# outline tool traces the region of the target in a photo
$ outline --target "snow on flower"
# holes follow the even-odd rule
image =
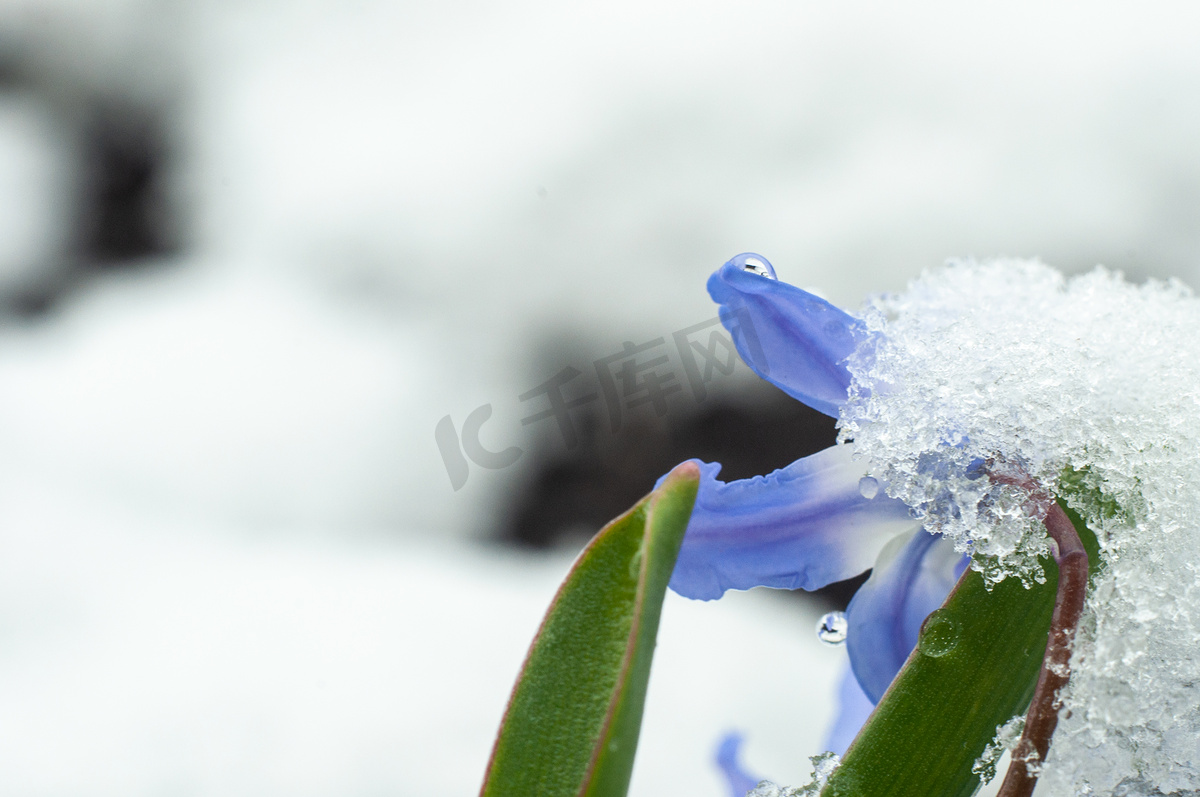
[[[920,532],[922,523],[903,501],[887,496],[851,443],[846,441],[764,476],[725,483],[716,478],[721,465],[700,462],[702,481],[687,534],[670,586],[687,598],[718,599],[728,589],[747,589],[757,586],[813,590],[873,568],[871,577],[849,605],[847,646],[857,682],[873,704],[878,701],[916,643],[922,620],[940,604],[961,573],[963,559],[946,540]],[[708,287],[744,361],[757,373],[807,405],[836,417],[849,396],[852,376],[846,360],[871,337],[864,323],[816,296],[778,280],[766,259],[746,252],[730,260],[709,279]],[[866,715],[860,711],[844,720],[856,729]]]
[[[1036,557],[1048,551],[1046,536],[1019,488],[983,477],[986,469],[1014,469],[1067,501],[1097,534],[1103,554],[1075,646],[1063,713],[1038,794],[1168,794],[1200,787],[1200,489],[1200,302],[1180,282],[1133,284],[1102,268],[1070,279],[1036,261],[955,262],[924,274],[899,295],[874,297],[858,318],[779,280],[765,258],[743,253],[712,275],[708,286],[744,360],[761,376],[815,409],[840,418],[839,444],[763,477],[726,483],[717,479],[719,465],[702,463],[702,485],[671,587],[684,596],[712,599],[728,590],[763,586],[811,589],[874,568],[848,609],[848,650],[856,681],[872,702],[878,699],[913,646],[923,617],[939,605],[963,568],[965,554],[988,581],[1037,578]]]

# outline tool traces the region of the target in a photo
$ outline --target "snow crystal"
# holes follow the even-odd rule
[[[1102,569],[1094,579],[1072,657],[1073,672],[1038,794],[1165,794],[1200,788],[1200,580],[1200,302],[1178,281],[1133,285],[1103,268],[1069,279],[1037,261],[954,262],[924,274],[902,294],[874,298],[865,309],[870,338],[851,359],[852,394],[840,420],[842,440],[852,439],[888,492],[906,501],[931,530],[947,535],[992,585],[1005,577],[1037,578],[1036,557],[1049,551],[1043,526],[1032,519],[1029,494],[986,477],[998,471],[1027,475],[1080,513],[1101,542]]]
[[[985,784],[991,781],[996,775],[996,764],[1006,751],[1010,751],[1015,748],[1020,739],[1024,729],[1025,717],[1019,715],[998,726],[993,741],[988,744],[979,758],[977,758],[972,767],[972,772],[980,775],[981,782]]]
[[[746,797],[800,797],[804,794],[801,790],[795,787],[782,787],[768,780],[762,780],[754,789],[747,793]]]
[[[768,780],[761,781],[754,789],[747,793],[746,797],[816,797],[827,782],[840,763],[840,758],[836,753],[826,752],[809,758],[814,770],[812,779],[805,786],[795,787],[786,787],[780,786]]]

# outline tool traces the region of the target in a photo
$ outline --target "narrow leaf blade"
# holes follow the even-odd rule
[[[698,485],[699,470],[691,463],[678,466],[658,489],[600,531],[576,561],[554,599],[527,656],[506,710],[480,797],[578,797],[623,797],[627,790],[636,749],[654,645],[665,592],[687,526]]]

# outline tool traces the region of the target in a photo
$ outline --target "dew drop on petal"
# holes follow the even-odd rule
[[[860,479],[858,487],[860,493],[864,498],[869,500],[874,498],[878,495],[880,487],[879,481],[875,478],[871,476],[865,476]]]
[[[773,267],[765,257],[752,253],[745,253],[735,257],[732,262],[738,265],[742,270],[770,279],[777,279],[775,271]]]
[[[838,646],[845,642],[847,636],[848,624],[845,614],[839,610],[825,614],[817,623],[817,636],[820,641],[830,646]]]

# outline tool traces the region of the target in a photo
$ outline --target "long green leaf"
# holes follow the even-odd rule
[[[1015,579],[1006,579],[988,592],[979,573],[968,569],[942,607],[926,619],[916,647],[822,791],[822,797],[970,797],[981,784],[971,767],[994,737],[998,725],[1027,710],[1044,654],[1058,581],[1057,566],[1050,560],[1043,560],[1046,581],[1026,589]],[[1072,511],[1067,510],[1088,552],[1094,573],[1099,558],[1096,538]]]
[[[553,601],[526,658],[503,719],[480,797],[623,797],[628,790],[663,600],[690,515],[698,486],[699,472],[694,464],[685,463],[674,470],[658,489],[600,531],[578,558]]]

